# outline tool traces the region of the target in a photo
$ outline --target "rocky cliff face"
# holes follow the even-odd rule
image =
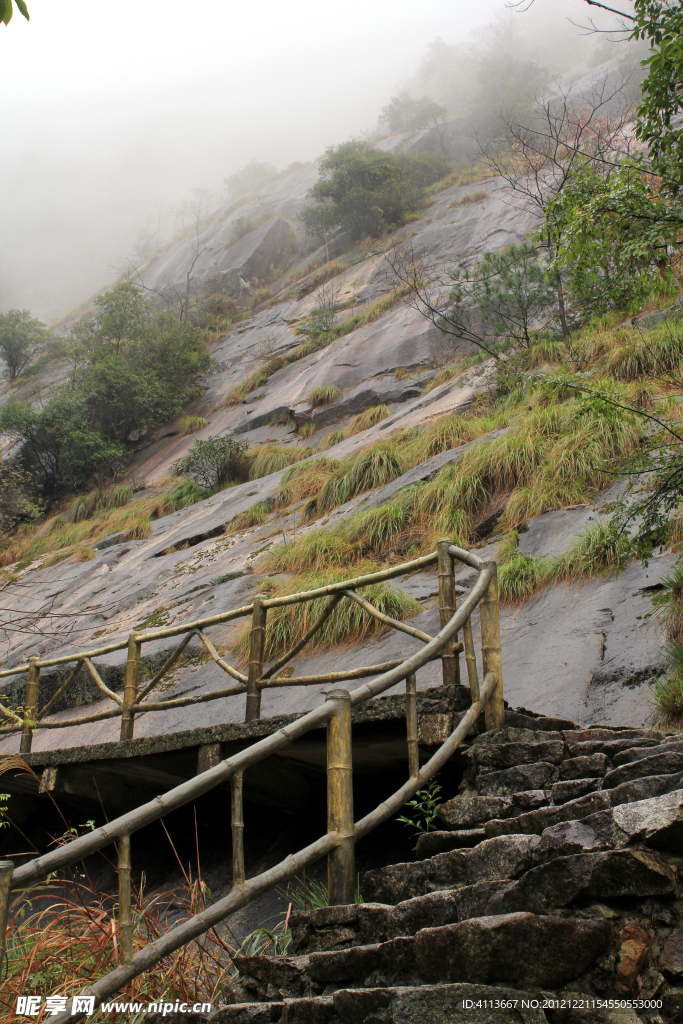
[[[333,447],[337,459],[407,428],[420,428],[446,413],[466,409],[490,384],[490,364],[479,364],[459,378],[423,393],[424,386],[455,352],[431,324],[393,295],[394,283],[382,253],[338,242],[333,259],[349,265],[334,279],[335,297],[356,316],[383,298],[389,299],[377,317],[321,349],[283,366],[237,404],[225,404],[229,394],[267,361],[292,351],[303,339],[294,331],[320,302],[319,292],[305,290],[306,278],[288,287],[284,276],[268,285],[274,297],[213,343],[214,368],[206,378],[204,394],[190,411],[208,420],[201,432],[184,438],[172,422],[136,455],[129,469],[137,486],[152,494],[196,439],[236,432],[252,444],[305,445],[298,429],[307,421],[317,426],[314,444],[367,408],[385,403],[389,417]],[[276,497],[284,470],[224,490],[197,504],[155,521],[148,538],[131,541],[116,535],[98,544],[97,558],[87,562],[63,561],[48,568],[40,560],[19,568],[8,592],[14,621],[27,615],[35,621],[30,633],[8,629],[3,667],[16,665],[30,655],[58,655],[117,641],[142,624],[172,624],[204,616],[250,600],[260,582],[259,555],[272,546],[321,525],[302,523],[301,508],[269,512],[261,525],[226,533],[235,516]],[[673,562],[665,553],[652,559],[647,570],[635,563],[621,576],[550,587],[525,605],[505,609],[503,619],[504,688],[509,702],[579,722],[644,723],[651,713],[647,683],[661,664],[661,636],[649,613],[651,594]],[[305,165],[266,184],[260,197],[214,222],[199,239],[204,251],[193,271],[196,278],[234,295],[260,286],[291,252],[298,226],[295,218],[317,173],[316,165]],[[517,208],[496,179],[441,191],[421,217],[397,234],[440,263],[455,263],[520,240],[534,227],[533,217]],[[585,507],[543,514],[522,534],[521,549],[531,555],[561,552],[599,510]],[[138,735],[243,718],[243,697],[230,697],[212,704],[139,718]],[[460,447],[433,456],[380,489],[350,500],[323,521],[334,523],[386,499],[408,485],[428,479],[463,453]],[[148,289],[182,284],[187,268],[187,242],[179,241],[140,271]],[[34,749],[117,738],[117,725],[106,723],[36,734]],[[224,683],[214,663],[178,669],[164,697],[203,692]],[[264,696],[264,715],[307,710],[320,700],[319,688],[272,690]],[[344,664],[358,665],[412,650],[410,638],[389,636],[344,652]],[[415,624],[436,629],[436,577],[424,574],[398,583],[424,605]],[[62,378],[65,367],[55,366],[24,388],[25,396],[48,389]],[[330,385],[340,392],[330,403],[314,409],[309,396],[313,388]],[[124,651],[103,658],[110,684],[119,685]],[[307,673],[339,662],[339,654],[325,653],[305,659]],[[238,218],[260,222],[234,242]],[[420,688],[435,684],[434,665],[417,680]],[[165,644],[146,646],[145,657],[159,660]],[[216,643],[230,641],[224,626],[208,632]],[[96,703],[95,694],[84,682],[80,699]],[[3,753],[17,748],[17,737],[0,743]],[[460,201],[475,192],[482,194],[475,203]],[[19,696],[8,682],[5,692]],[[495,543],[485,553],[495,558]]]

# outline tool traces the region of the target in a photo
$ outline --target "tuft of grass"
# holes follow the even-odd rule
[[[405,471],[405,463],[395,442],[381,442],[362,451],[344,462],[336,473],[327,479],[321,490],[317,506],[322,513],[341,505],[359,493],[382,486],[399,476]]]
[[[298,434],[301,438],[306,439],[310,438],[316,431],[316,424],[312,421],[307,421],[298,429]]]
[[[455,208],[475,204],[483,202],[490,197],[490,193],[485,190],[479,190],[467,194],[450,202],[448,207]]]
[[[271,474],[309,457],[314,453],[311,447],[300,448],[293,446],[279,446],[272,443],[253,447],[248,454],[253,459],[248,477],[254,480]]]
[[[181,436],[187,436],[197,432],[205,427],[207,423],[206,419],[203,417],[198,415],[182,417],[179,423],[179,432]]]
[[[151,529],[151,525],[150,520],[142,516],[136,516],[127,526],[123,539],[125,541],[144,539],[149,536]]]
[[[230,524],[229,532],[234,532],[260,525],[267,517],[270,511],[270,505],[266,502],[259,502],[234,517]]]
[[[664,577],[661,582],[664,589],[653,596],[652,602],[662,623],[667,640],[682,644],[683,640],[683,565],[675,565],[671,573]]]
[[[74,558],[76,562],[84,562],[92,560],[97,557],[97,552],[94,548],[86,546],[79,546],[73,551]]]
[[[344,440],[344,432],[341,430],[332,430],[325,440],[325,447],[329,448],[339,443]]]
[[[200,487],[197,483],[186,477],[178,483],[167,494],[167,499],[173,507],[173,511],[177,511],[181,509],[186,508],[211,495],[212,492],[208,489]]]
[[[324,597],[303,603],[270,610],[266,626],[265,659],[271,660],[298,642],[322,612],[329,598]],[[349,601],[342,601],[335,611],[326,621],[309,645],[311,649],[357,643],[379,635],[387,629],[358,605]],[[361,589],[361,595],[386,615],[401,620],[422,610],[422,606],[414,599],[388,584],[375,584]],[[348,568],[342,565],[338,568],[328,568],[293,577],[269,590],[269,596],[278,596],[317,588],[348,578]],[[251,626],[246,622],[239,630],[234,646],[242,658],[248,657]],[[359,565],[359,575],[376,571],[374,563],[368,562]]]
[[[308,395],[308,399],[313,409],[321,407],[334,401],[340,393],[340,389],[333,385],[323,385],[313,389]]]
[[[600,521],[584,530],[559,560],[557,574],[560,578],[572,581],[576,581],[612,571],[633,557],[633,544],[628,537],[618,532],[610,523]]]
[[[679,730],[683,729],[683,675],[681,671],[683,667],[683,646],[677,643],[674,648],[670,643],[667,650],[667,659],[672,666],[674,672],[666,677],[655,680],[651,687],[651,702],[654,706],[656,711],[656,725],[661,728]]]
[[[354,417],[348,429],[348,436],[352,436],[372,427],[392,415],[385,404],[380,405],[371,407]]]
[[[500,600],[504,603],[517,603],[526,601],[545,587],[551,579],[553,565],[550,560],[538,557],[526,556],[520,552],[516,552],[498,568],[498,580]]]

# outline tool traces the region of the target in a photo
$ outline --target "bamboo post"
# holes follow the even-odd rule
[[[136,702],[139,678],[141,647],[141,642],[138,634],[132,632],[129,637],[123,705],[121,715],[121,723],[120,740],[133,739],[135,713],[132,707]]]
[[[328,855],[328,893],[329,905],[346,905],[354,903],[355,887],[355,833],[353,809],[352,745],[351,722],[351,697],[347,690],[333,690],[326,695],[326,701],[334,701],[334,713],[327,722],[327,776],[328,832],[337,832],[341,841]]]
[[[2,982],[5,958],[6,944],[6,935],[9,912],[9,906],[13,868],[13,862],[9,860],[0,860],[0,982]]]
[[[244,846],[243,795],[243,772],[235,772],[231,780],[232,812],[232,884],[233,888],[245,882]]]
[[[473,703],[479,700],[480,690],[472,628],[471,616],[466,622],[463,628],[463,636],[467,669],[471,695],[471,699]]]
[[[496,682],[495,688],[487,701],[485,711],[485,724],[487,730],[496,730],[504,727],[504,708],[499,609],[497,570],[495,563],[488,563],[493,566],[494,572],[480,603],[483,673],[485,679],[489,672],[495,676]]]
[[[449,553],[451,542],[448,538],[442,538],[437,543],[440,620],[440,629],[444,628],[456,612],[455,583],[453,561]],[[459,685],[460,679],[459,655],[456,651],[457,635],[447,643],[442,653],[443,686]]]
[[[406,677],[406,719],[408,754],[409,775],[412,780],[418,777],[419,770],[418,735],[416,680],[415,673]]]
[[[38,697],[40,674],[39,658],[33,657],[29,659],[28,679],[26,686],[23,715],[24,723],[22,730],[20,745],[20,753],[31,753],[33,731],[31,723],[35,720]]]
[[[255,597],[253,604],[252,626],[250,640],[250,653],[248,671],[246,709],[245,721],[250,722],[260,719],[261,701],[261,690],[259,683],[263,674],[267,609],[263,604],[263,598]]]
[[[127,966],[132,963],[133,955],[133,930],[131,904],[131,847],[129,834],[123,834],[117,842],[118,860],[119,910],[119,966]]]

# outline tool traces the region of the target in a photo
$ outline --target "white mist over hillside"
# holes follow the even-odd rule
[[[420,62],[437,37],[454,53],[489,46],[492,33],[483,29],[498,15],[499,36],[526,60],[555,60],[551,69],[561,73],[595,49],[595,40],[583,40],[566,16],[586,21],[586,6],[576,0],[539,0],[526,14],[505,12],[499,0],[435,0],[349,1],[342,7],[299,0],[285,6],[271,1],[247,6],[213,0],[192,7],[174,0],[147,0],[128,9],[76,0],[65,7],[46,0],[32,0],[30,25],[18,15],[0,33],[2,111],[0,115],[2,198],[0,205],[0,308],[27,307],[46,320],[59,316],[113,279],[116,260],[130,253],[147,219],[180,204],[194,186],[220,193],[223,179],[253,158],[281,167],[318,157],[327,146],[375,127],[379,110],[402,85],[435,91],[442,67],[420,77]]]

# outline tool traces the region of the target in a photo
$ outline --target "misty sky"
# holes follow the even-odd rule
[[[180,203],[193,186],[219,190],[224,177],[254,158],[271,162],[281,169],[293,161],[313,159],[326,148],[375,125],[379,111],[400,84],[413,76],[429,43],[440,35],[448,44],[462,41],[503,7],[501,0],[347,0],[343,5],[305,0],[247,2],[210,0],[194,5],[173,0],[142,0],[127,6],[72,0],[67,5],[48,0],[28,0],[31,23],[16,14],[8,28],[0,27],[0,172],[3,185],[0,203],[0,309],[25,305],[47,320],[64,313],[114,277],[109,265],[130,252],[149,214]]]

